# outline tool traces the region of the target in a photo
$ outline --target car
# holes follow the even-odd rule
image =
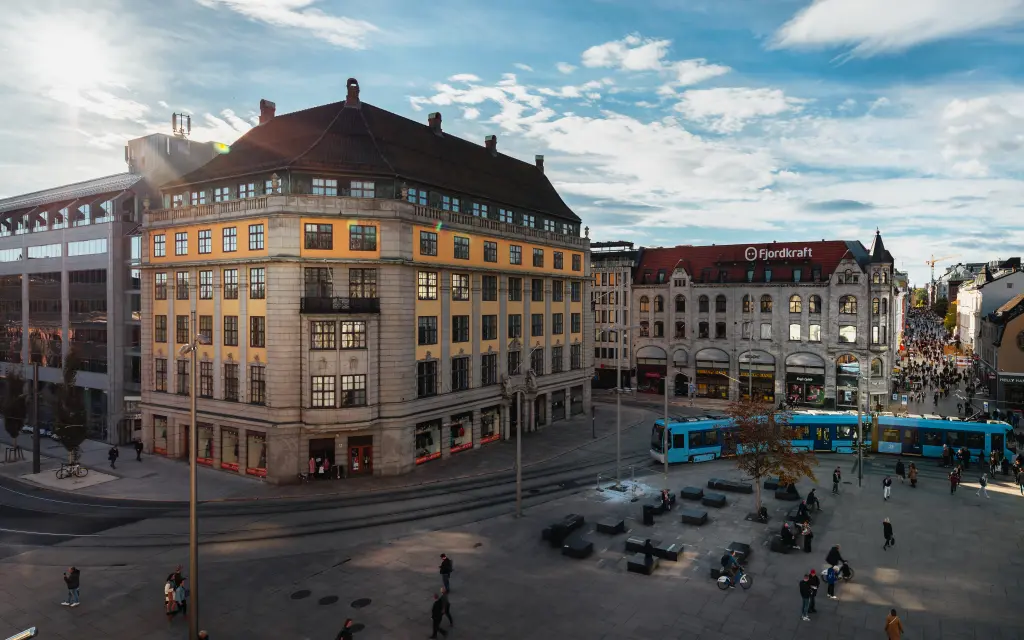
[[[33,432],[33,427],[30,425],[23,425],[21,429],[21,433],[30,434]]]

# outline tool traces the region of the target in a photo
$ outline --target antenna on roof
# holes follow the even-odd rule
[[[174,113],[172,116],[172,134],[183,139],[188,137],[191,132],[191,115]]]

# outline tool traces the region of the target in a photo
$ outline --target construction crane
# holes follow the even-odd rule
[[[952,258],[959,257],[959,254],[955,254],[937,258],[936,259],[933,253],[930,260],[926,260],[925,264],[929,266],[931,270],[930,275],[929,303],[934,303],[936,298],[935,295],[935,264]]]

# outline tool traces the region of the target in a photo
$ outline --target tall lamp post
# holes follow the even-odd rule
[[[527,379],[524,383],[514,387],[510,378],[506,378],[504,382],[505,388],[504,392],[506,397],[513,396],[513,402],[517,403],[517,409],[518,421],[516,437],[516,517],[520,518],[522,514],[522,440],[527,409],[527,391],[536,391],[536,382],[533,376],[528,374],[533,373],[532,364],[532,355],[536,351],[545,347],[538,346],[529,350],[527,356],[531,361],[531,365],[528,370]],[[523,362],[520,361],[518,370],[509,375],[520,375],[523,369]],[[520,393],[522,398],[520,402]]]

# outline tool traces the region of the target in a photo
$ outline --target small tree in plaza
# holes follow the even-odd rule
[[[18,438],[27,414],[27,403],[24,391],[25,381],[21,372],[21,364],[9,366],[4,377],[5,387],[1,406],[3,414],[5,430],[14,440],[16,448],[18,445]]]
[[[87,434],[85,422],[86,414],[81,390],[76,385],[79,358],[72,350],[63,363],[62,380],[56,391],[54,412],[55,418],[55,431],[58,439],[69,453],[69,461],[77,448],[85,441]]]
[[[735,426],[735,437],[738,445],[736,460],[737,467],[754,480],[756,506],[758,513],[762,507],[762,482],[764,478],[780,477],[780,485],[794,483],[804,476],[814,480],[813,466],[817,464],[814,454],[795,450],[791,442],[798,437],[797,430],[790,426],[786,413],[777,413],[772,405],[758,401],[741,400],[731,404],[727,411]]]

